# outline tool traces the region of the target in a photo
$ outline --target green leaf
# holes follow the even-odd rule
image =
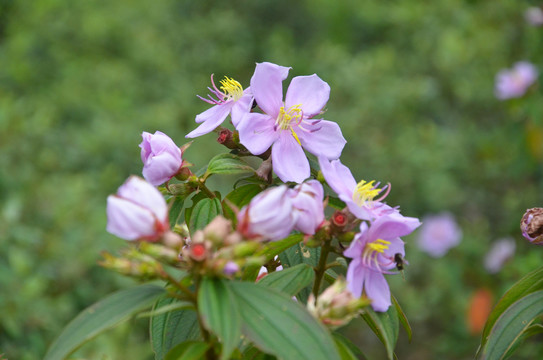
[[[494,324],[489,334],[487,341],[481,350],[481,359],[487,360],[504,359],[511,354],[511,349],[520,338],[524,332],[529,329],[532,322],[535,318],[543,314],[543,289],[527,295],[514,303],[506,309]]]
[[[150,326],[150,332],[151,342],[155,355],[155,359],[162,360],[169,351],[178,344],[188,340],[195,340],[200,338],[200,330],[196,312],[191,310],[175,310],[173,311],[159,314],[151,317]],[[172,305],[179,302],[175,299],[169,297],[160,299],[155,303],[154,310],[160,309],[165,306]]]
[[[334,340],[335,342],[342,360],[358,359],[362,358],[366,359],[366,357],[356,345],[355,345],[348,339],[340,333],[333,333]]]
[[[305,308],[282,293],[251,282],[230,282],[226,284],[231,290],[239,307],[242,320],[242,330],[244,335],[263,351],[276,356],[281,359],[312,360],[339,360],[340,358],[333,339],[327,329],[310,315]]]
[[[282,252],[303,240],[303,234],[293,234],[286,238],[278,241],[270,242],[266,244],[264,248],[256,253],[255,256],[265,256],[267,261],[271,261],[274,257],[278,255]],[[243,275],[243,280],[254,281],[256,280],[260,267],[261,266],[254,266],[246,269]]]
[[[218,198],[205,198],[196,203],[192,209],[190,216],[189,225],[189,229],[192,236],[196,230],[203,229],[207,225],[218,215],[222,213],[221,203]]]
[[[198,308],[204,325],[217,336],[222,345],[221,359],[228,360],[232,352],[240,342],[241,330],[240,316],[238,314],[238,309],[233,296],[225,285],[224,281],[220,279],[216,279],[204,278],[200,286],[198,293]]]
[[[483,330],[481,343],[479,351],[485,346],[489,334],[495,323],[505,310],[518,300],[529,294],[539,290],[543,290],[543,266],[526,275],[511,287],[498,302],[490,314]]]
[[[147,317],[151,317],[155,316],[176,310],[185,309],[190,309],[188,308],[194,309],[194,305],[190,302],[186,301],[180,301],[169,304],[170,305],[165,305],[148,312],[144,312],[137,315],[137,318]]]
[[[179,344],[170,350],[165,357],[164,360],[198,360],[203,359],[205,354],[211,345],[204,342],[192,341],[188,341]]]
[[[345,208],[346,206],[346,204],[338,198],[337,197],[329,196],[328,199],[328,205],[333,208],[337,210],[341,210]]]
[[[232,174],[251,173],[255,173],[255,170],[245,161],[238,156],[230,153],[224,153],[214,156],[210,161],[206,173],[205,177],[206,177],[212,174]]]
[[[169,218],[170,228],[173,228],[177,223],[182,213],[185,198],[178,196],[173,196],[169,201],[170,206],[169,207]]]
[[[166,291],[160,286],[149,284],[145,284],[120,291],[119,291],[103,299],[87,308],[82,312],[66,326],[58,338],[53,342],[45,356],[45,360],[57,360],[64,359],[83,344],[107,329],[115,326],[128,319],[140,311],[152,305],[155,300]]]
[[[539,324],[534,324],[530,326],[525,330],[524,330],[519,338],[509,349],[506,354],[504,358],[509,358],[514,352],[519,347],[523,344],[525,340],[532,336],[543,333],[543,325]]]
[[[392,298],[392,303],[393,305],[396,309],[398,316],[400,322],[406,331],[407,333],[409,342],[411,341],[412,337],[412,329],[407,317],[403,311],[403,310],[397,300],[393,295]]]
[[[368,306],[364,311],[362,316],[369,326],[379,339],[385,346],[388,359],[391,360],[394,358],[394,350],[398,338],[399,330],[399,320],[397,311],[395,306],[390,306],[386,312],[375,312]]]
[[[304,288],[313,283],[314,275],[313,268],[305,264],[300,264],[293,267],[280,271],[276,271],[265,276],[259,282],[260,285],[275,289],[281,292],[292,296],[295,295]]]
[[[303,244],[299,242],[279,254],[279,257],[283,266],[285,269],[303,263],[311,266],[312,267],[316,267],[318,263],[320,255],[320,248],[308,248]],[[306,287],[296,296],[301,302],[306,303],[310,293],[311,293],[311,287]]]
[[[244,185],[237,188],[228,194],[223,201],[223,206],[224,212],[226,217],[231,220],[235,223],[237,223],[236,215],[230,205],[234,205],[239,209],[246,205],[250,202],[252,198],[262,191],[262,186],[255,184],[247,184],[249,185]]]

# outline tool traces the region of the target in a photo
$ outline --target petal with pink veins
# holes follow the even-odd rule
[[[301,105],[305,118],[311,118],[320,113],[328,101],[330,93],[330,86],[315,74],[307,76],[300,76],[293,78],[288,88],[285,100],[285,107],[289,108],[292,106]]]

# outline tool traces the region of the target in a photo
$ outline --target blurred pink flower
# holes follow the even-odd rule
[[[254,75],[251,80],[251,87],[255,100],[264,113],[249,113],[244,116],[236,128],[239,132],[240,142],[252,153],[256,155],[262,154],[271,146],[273,169],[280,179],[285,182],[290,181],[300,183],[310,175],[310,166],[303,149],[315,155],[322,155],[329,159],[338,159],[346,142],[337,123],[325,120],[312,118],[320,115],[329,98],[330,86],[316,75],[295,77],[290,84],[283,103],[282,81],[287,77],[289,68],[266,62],[257,64]]]
[[[127,180],[118,190],[117,194],[108,196],[107,201],[107,231],[114,235],[127,240],[141,240],[156,241],[169,229],[167,205],[161,193],[153,186],[144,180],[135,176],[131,176]]]
[[[496,273],[500,271],[506,261],[510,259],[514,254],[516,246],[514,239],[509,237],[510,238],[503,238],[498,240],[493,243],[489,251],[486,255],[484,259],[484,266],[486,270],[490,273]]]
[[[358,218],[364,220],[369,220],[371,221],[380,216],[388,213],[397,212],[397,210],[380,201],[386,197],[391,185],[387,185],[382,188],[378,188],[379,183],[374,184],[374,181],[367,182],[363,180],[357,184],[350,170],[338,160],[331,161],[320,155],[318,159],[321,171],[327,183],[338,195],[339,199],[345,202],[350,212]],[[378,199],[374,198],[381,195]]]
[[[295,213],[296,221],[294,229],[302,232],[306,234],[313,235],[318,227],[324,220],[323,196],[324,196],[323,188],[320,182],[316,180],[311,180],[298,185],[293,189],[289,190],[292,198],[293,212]]]
[[[160,185],[168,181],[178,173],[183,163],[182,152],[178,146],[173,141],[169,136],[157,130],[154,134],[143,132],[142,135],[143,140],[139,146],[141,149],[141,158],[144,165],[142,173],[145,179],[154,186]]]
[[[513,98],[517,98],[523,96],[530,86],[537,80],[538,74],[537,68],[532,64],[526,61],[516,62],[512,69],[506,69],[502,70],[496,75],[495,94],[498,99],[503,100]]]
[[[363,291],[372,301],[372,308],[376,311],[385,312],[391,304],[390,290],[384,275],[396,273],[389,271],[396,267],[395,256],[399,253],[403,259],[405,254],[404,243],[399,237],[409,234],[421,224],[417,218],[405,217],[396,212],[377,218],[369,227],[365,221],[360,226],[360,232],[355,237],[348,249],[344,250],[344,256],[354,259],[349,264],[346,277],[348,288],[356,297],[360,297]]]
[[[460,243],[462,236],[462,232],[452,215],[448,213],[443,213],[436,215],[430,215],[423,218],[421,228],[418,234],[417,244],[419,248],[433,257],[441,257],[445,255],[449,249],[456,246]]]
[[[530,25],[538,27],[543,25],[543,9],[539,7],[530,7],[525,11],[524,15],[526,20]]]
[[[198,96],[200,99],[214,106],[196,116],[195,122],[202,124],[185,136],[188,138],[194,138],[209,133],[219,126],[226,118],[230,113],[233,125],[237,126],[242,117],[251,110],[253,99],[250,88],[244,90],[239,82],[231,78],[225,77],[225,79],[220,81],[220,89],[216,86],[213,79],[213,75],[211,75],[212,88],[208,87],[209,90],[215,97],[208,95],[208,99]]]

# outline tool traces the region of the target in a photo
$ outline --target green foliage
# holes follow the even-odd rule
[[[373,178],[394,184],[388,203],[402,205],[413,217],[447,209],[457,215],[464,232],[463,244],[442,259],[431,259],[417,251],[413,239],[406,239],[409,263],[405,283],[399,276],[392,280],[392,290],[409,314],[414,334],[411,346],[399,338],[400,357],[471,359],[479,338],[468,333],[464,316],[471,292],[484,286],[499,295],[522,276],[540,265],[540,251],[518,241],[518,254],[499,275],[487,275],[479,264],[493,239],[509,235],[519,239],[518,220],[526,207],[541,205],[541,177],[543,125],[541,86],[519,101],[497,102],[492,91],[495,73],[521,59],[539,61],[543,52],[540,29],[527,26],[521,14],[531,2],[500,0],[417,2],[349,1],[258,1],[216,2],[202,0],[148,2],[139,0],[72,2],[57,0],[14,1],[0,1],[0,142],[2,146],[0,185],[0,278],[0,348],[7,358],[29,360],[42,358],[55,334],[80,311],[118,287],[133,285],[95,266],[99,250],[119,248],[123,243],[105,232],[105,199],[130,174],[141,173],[138,146],[141,131],[163,130],[181,144],[185,134],[196,127],[194,115],[208,108],[194,94],[205,95],[210,73],[231,76],[247,85],[256,61],[270,61],[293,67],[292,75],[318,74],[333,87],[325,118],[338,121],[349,144],[341,160],[352,168],[356,178]],[[81,350],[81,357],[139,358],[146,342],[119,334]],[[204,164],[220,149],[207,141],[192,145],[184,155],[194,164]],[[531,359],[542,347],[529,341],[515,354],[521,359]],[[362,344],[372,344],[372,337],[362,329],[349,328]],[[229,187],[224,181],[210,177],[218,190]]]
[[[86,309],[75,318],[64,330],[50,347],[45,357],[45,360],[60,360],[65,358],[86,342],[109,328],[113,327],[126,320],[138,312],[150,306],[156,299],[164,293],[164,289],[155,285],[146,284],[140,286],[120,291],[102,300]]]

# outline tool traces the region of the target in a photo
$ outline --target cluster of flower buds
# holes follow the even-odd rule
[[[244,241],[240,233],[232,230],[232,226],[231,221],[219,215],[212,220],[204,229],[196,231],[189,242],[182,250],[182,259],[189,264],[191,268],[195,269],[201,273],[211,273],[221,275],[231,276],[239,272],[243,266],[256,265],[260,266],[264,264],[266,258],[252,255],[260,248],[262,244],[252,241]]]
[[[334,329],[344,325],[360,314],[363,308],[371,303],[371,300],[365,297],[355,297],[347,287],[346,281],[339,276],[334,283],[320,294],[316,300],[312,293],[308,298],[307,307],[310,313],[328,327]]]

